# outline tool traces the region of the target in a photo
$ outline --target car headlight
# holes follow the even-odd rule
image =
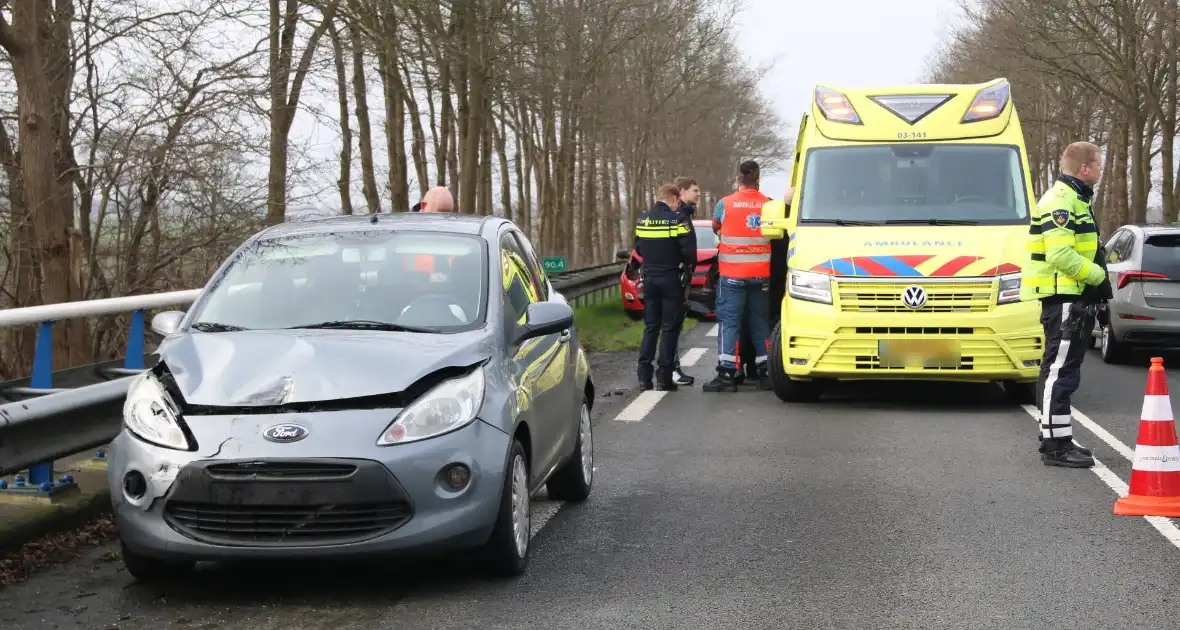
[[[790,270],[788,278],[788,294],[795,299],[826,304],[832,304],[831,277],[825,274],[794,270]]]
[[[391,425],[385,429],[377,442],[378,447],[422,440],[440,435],[460,428],[474,421],[483,401],[485,389],[485,377],[482,365],[469,374],[442,382],[401,412]]]
[[[178,410],[159,380],[149,373],[144,373],[130,383],[124,406],[124,423],[128,430],[138,438],[161,447],[179,450],[190,450],[191,446],[185,432],[181,427]]]
[[[1018,273],[1000,276],[999,289],[997,300],[997,304],[1001,305],[1020,301],[1021,283],[1021,275]]]

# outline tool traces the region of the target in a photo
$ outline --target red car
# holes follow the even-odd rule
[[[715,292],[717,272],[717,244],[710,220],[693,220],[697,242],[698,262],[692,278],[689,293],[689,311],[705,318],[715,318]],[[628,262],[621,276],[621,291],[625,313],[633,319],[642,319],[644,306],[643,301],[643,289],[640,274],[642,259],[634,250],[618,250],[617,258]]]

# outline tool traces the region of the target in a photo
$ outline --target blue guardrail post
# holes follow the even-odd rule
[[[131,320],[124,367],[128,369],[144,369],[145,344],[145,323],[143,310],[136,310],[131,313]]]
[[[15,498],[38,499],[47,499],[61,491],[69,489],[77,490],[77,486],[72,475],[66,475],[54,482],[54,462],[50,461],[31,466],[28,471],[28,481],[20,474],[13,476],[13,485],[9,486],[6,480],[0,479],[0,494]],[[30,387],[37,389],[52,389],[53,371],[52,340],[54,320],[41,322],[38,328]]]

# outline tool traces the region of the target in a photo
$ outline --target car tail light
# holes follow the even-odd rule
[[[1117,288],[1122,289],[1131,282],[1140,282],[1152,280],[1169,280],[1168,276],[1158,273],[1139,271],[1132,271],[1128,272],[1120,272],[1117,281]]]

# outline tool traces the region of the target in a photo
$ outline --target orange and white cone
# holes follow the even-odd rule
[[[1180,451],[1162,358],[1153,357],[1151,361],[1132,468],[1128,495],[1118,499],[1114,506],[1114,515],[1180,517]]]

